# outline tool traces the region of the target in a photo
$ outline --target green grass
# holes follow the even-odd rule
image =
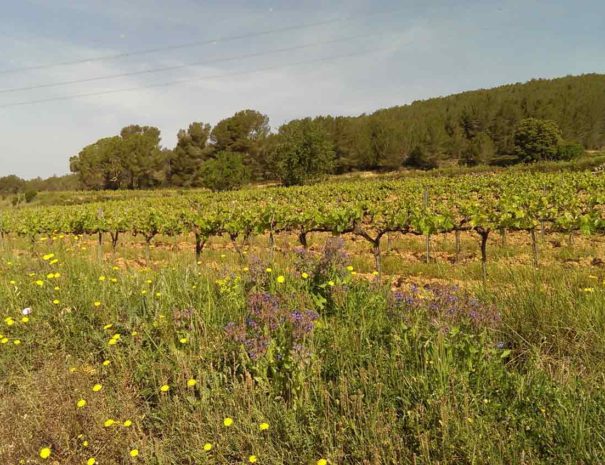
[[[85,251],[71,238],[37,244],[32,252],[19,242],[8,243],[0,254],[0,299],[4,317],[12,317],[14,324],[0,323],[0,333],[9,341],[0,347],[0,463],[44,463],[37,455],[42,447],[52,447],[50,463],[81,464],[94,457],[100,464],[119,463],[169,464],[246,463],[252,454],[263,464],[314,464],[323,457],[333,464],[598,464],[605,455],[605,324],[603,274],[597,267],[566,268],[560,257],[599,253],[601,246],[584,242],[566,251],[543,244],[544,260],[550,264],[537,270],[529,264],[510,265],[511,256],[530,253],[526,243],[499,248],[496,238],[490,245],[489,281],[481,284],[481,267],[475,258],[454,265],[438,254],[453,253],[452,238],[435,238],[436,263],[422,263],[422,238],[393,238],[391,252],[385,253],[383,282],[364,274],[373,271],[367,245],[347,242],[348,260],[336,260],[303,280],[292,244],[280,237],[273,262],[269,264],[266,238],[254,239],[244,262],[220,240],[203,252],[201,265],[194,265],[190,248],[176,252],[167,245],[152,249],[153,266],[142,267],[143,248],[129,242],[119,247],[116,257],[98,261],[93,240],[85,242]],[[225,325],[251,317],[247,299],[254,294],[277,296],[286,310],[314,309],[320,316],[302,342],[304,357],[293,356],[289,325],[270,332],[270,352],[254,361],[226,334]],[[501,320],[476,321],[458,313],[450,316],[433,292],[425,291],[414,306],[395,306],[391,289],[393,274],[417,282],[437,280],[462,283],[468,295],[446,288],[459,299],[463,310],[476,304],[486,315],[496,308]],[[479,241],[473,235],[463,236],[463,251],[476,257]],[[132,427],[102,425],[106,419],[133,421]],[[317,234],[311,241],[319,256],[325,238]],[[30,322],[22,323],[21,309],[31,307]],[[42,255],[53,252],[59,261],[51,265]],[[342,266],[350,263],[359,274],[353,275]],[[121,334],[118,344],[107,344],[114,334]],[[86,408],[76,408],[78,399],[87,399]],[[222,425],[225,417],[234,418],[232,427]],[[98,382],[104,386],[97,394],[90,389]],[[267,431],[258,430],[262,421],[271,424]],[[140,452],[135,460],[128,455],[133,448]],[[166,394],[159,390],[165,383],[171,387]],[[202,450],[206,442],[214,447],[208,452]],[[186,385],[190,378],[198,383],[192,388]],[[407,280],[401,290],[410,293]],[[430,305],[440,303],[438,313]]]

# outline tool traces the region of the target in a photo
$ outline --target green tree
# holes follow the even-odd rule
[[[203,162],[209,155],[208,143],[211,130],[210,124],[195,122],[190,124],[187,130],[179,130],[177,137],[177,143],[175,148],[169,155],[167,178],[168,184],[176,186],[193,187],[197,187],[202,185],[200,174],[200,169]]]
[[[272,152],[272,160],[276,177],[286,186],[303,184],[315,179],[323,174],[333,173],[335,156],[333,145],[324,129],[318,124],[308,119],[294,121],[280,127]]]
[[[222,191],[236,189],[250,181],[250,174],[249,169],[244,162],[244,156],[240,153],[223,151],[216,154],[214,158],[208,160],[202,163],[200,171],[201,184],[206,187],[214,191]]]
[[[557,154],[557,148],[561,140],[561,131],[555,122],[533,118],[526,118],[519,123],[515,130],[514,139],[515,154],[520,161],[527,162],[555,159]]]
[[[163,181],[165,173],[165,163],[164,154],[161,149],[160,144],[160,129],[148,126],[131,125],[123,128],[120,135],[121,141],[117,150],[119,153],[119,157],[127,179],[127,187],[130,189],[150,188],[158,185]]]
[[[435,159],[428,156],[422,146],[417,145],[409,154],[405,161],[405,166],[418,169],[427,170],[435,168],[438,166]]]
[[[250,169],[255,178],[261,178],[265,164],[264,160],[261,158],[263,154],[263,145],[270,132],[269,119],[266,115],[254,110],[243,110],[230,117],[223,120],[216,124],[210,135],[210,140],[213,151],[216,153],[224,151],[235,152],[244,155],[244,162]]]

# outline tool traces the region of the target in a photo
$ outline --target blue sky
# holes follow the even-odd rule
[[[253,108],[269,115],[273,128],[293,118],[323,114],[353,115],[436,96],[535,78],[605,71],[605,3],[601,0],[462,0],[448,1],[340,0],[308,1],[102,0],[4,0],[0,22],[0,175],[15,174],[26,178],[68,173],[68,158],[96,139],[116,134],[127,124],[155,125],[161,129],[163,146],[173,147],[177,131],[193,121],[215,123],[241,109]],[[14,89],[159,69],[169,70],[26,90]],[[205,41],[211,43],[141,54],[135,52]],[[87,59],[84,63],[56,66],[49,65]],[[130,56],[108,59],[97,58],[133,52]],[[10,106],[44,99],[56,99],[42,103]],[[71,98],[89,92],[101,95]]]

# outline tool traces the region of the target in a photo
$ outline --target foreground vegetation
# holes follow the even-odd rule
[[[528,237],[511,234],[507,244],[489,242],[494,254],[489,280],[481,285],[478,242],[467,232],[461,236],[461,257],[454,265],[452,238],[438,238],[434,246],[435,263],[425,263],[422,238],[395,236],[385,252],[384,276],[379,280],[361,242],[314,234],[306,251],[297,249],[294,237],[279,236],[273,257],[267,254],[268,236],[254,237],[240,256],[228,240],[213,238],[200,264],[192,263],[187,244],[158,236],[149,261],[142,260],[143,243],[135,238],[122,241],[114,254],[106,246],[100,261],[95,239],[59,235],[43,236],[33,245],[16,237],[5,241],[0,264],[0,298],[4,307],[0,344],[0,462],[5,463],[134,463],[157,464],[245,463],[356,464],[363,463],[472,464],[598,464],[605,453],[604,333],[603,300],[605,275],[597,259],[605,250],[601,239],[577,238],[572,246],[564,245],[566,238],[552,234],[542,243],[544,268],[533,268]]]

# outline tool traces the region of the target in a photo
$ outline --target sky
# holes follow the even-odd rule
[[[213,124],[243,109],[252,108],[268,115],[274,129],[293,118],[321,115],[356,115],[432,97],[515,82],[588,73],[605,73],[605,1],[596,0],[217,0],[0,0],[0,177],[11,173],[26,178],[68,174],[70,157],[98,139],[118,134],[121,128],[130,124],[153,125],[161,129],[163,147],[174,147],[178,130],[197,120]]]

